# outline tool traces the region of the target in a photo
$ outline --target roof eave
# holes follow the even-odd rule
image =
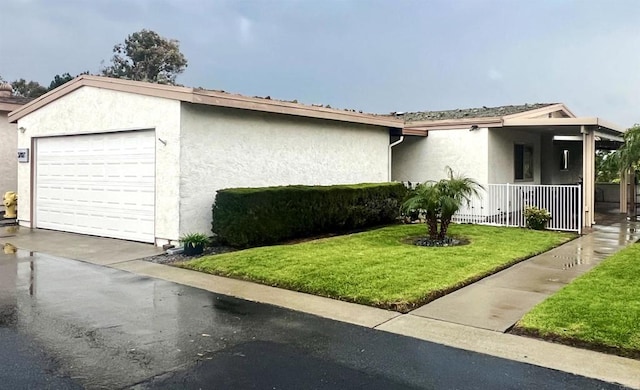
[[[424,130],[442,130],[461,129],[473,126],[476,126],[480,128],[489,127],[502,127],[502,117],[479,117],[477,118],[470,118],[450,120],[421,121],[409,122],[405,124],[405,129]]]
[[[9,121],[14,123],[25,116],[58,99],[84,86],[141,94],[141,95],[161,97],[170,99],[191,101],[190,95],[193,90],[190,88],[171,86],[149,83],[103,77],[85,75],[81,75],[73,80],[41,96],[9,114]]]
[[[529,127],[538,126],[536,127],[545,126],[596,126],[601,130],[622,134],[625,130],[621,127],[612,123],[596,117],[581,117],[577,118],[556,118],[512,119],[504,119],[504,127]]]
[[[46,94],[9,114],[9,121],[14,122],[44,106],[84,86],[113,90],[163,98],[198,104],[242,109],[306,117],[397,128],[403,128],[403,119],[386,117],[314,106],[310,106],[282,101],[248,97],[239,95],[181,87],[94,76],[83,75]]]
[[[258,98],[253,98],[240,95],[234,95],[211,91],[194,91],[193,96],[193,103],[198,104],[249,110],[282,114],[339,121],[397,128],[403,128],[403,123],[402,119],[393,118],[360,113],[351,111],[334,109],[314,106],[309,106],[283,101]]]
[[[514,114],[503,116],[503,120],[521,118],[529,118],[532,116],[537,116],[558,111],[563,111],[572,118],[577,117],[562,103],[558,103],[536,109],[521,112]]]

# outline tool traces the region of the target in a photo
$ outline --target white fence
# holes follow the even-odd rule
[[[480,193],[480,197],[472,199],[469,205],[464,204],[454,216],[453,221],[459,223],[470,223],[520,227],[526,226],[524,215],[525,206],[533,206],[546,209],[553,216],[546,227],[552,230],[575,231],[581,234],[582,218],[581,185],[529,185],[507,184],[490,184]]]

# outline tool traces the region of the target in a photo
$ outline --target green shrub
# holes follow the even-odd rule
[[[179,239],[183,244],[200,245],[205,246],[209,244],[209,239],[205,234],[201,233],[190,233],[183,236]]]
[[[543,208],[541,209],[537,207],[533,206],[525,206],[525,218],[527,227],[531,229],[538,230],[544,230],[547,224],[551,219],[551,214],[547,210]]]
[[[399,215],[400,204],[407,190],[401,183],[367,184],[326,186],[294,186],[226,189],[218,191],[212,210],[213,216],[212,230],[223,242],[236,247],[247,247],[273,244],[287,239],[300,238],[326,233],[356,229],[393,222]]]

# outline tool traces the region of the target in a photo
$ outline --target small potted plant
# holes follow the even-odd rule
[[[199,233],[189,233],[180,238],[181,243],[182,242],[184,250],[183,253],[186,255],[190,256],[202,254],[205,247],[209,242],[209,238],[205,234]]]
[[[547,224],[551,219],[551,215],[546,209],[533,206],[527,206],[525,209],[525,217],[526,223],[528,228],[536,230],[544,230]]]

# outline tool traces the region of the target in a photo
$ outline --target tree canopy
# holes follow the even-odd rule
[[[63,75],[55,75],[53,80],[51,82],[48,89],[49,91],[54,89],[72,80],[75,77],[71,76],[68,72],[66,73],[61,74]]]
[[[624,145],[619,149],[620,159],[620,170],[625,171],[629,169],[636,170],[640,169],[640,124],[636,124],[624,133]]]
[[[73,80],[73,79],[82,75],[90,75],[90,71],[84,71],[75,76],[71,76],[68,72],[61,74],[56,74],[53,79],[50,83],[47,91],[50,91],[67,83],[68,82]]]
[[[62,74],[55,75],[53,80],[49,84],[48,88],[33,80],[29,81],[23,78],[14,81],[10,83],[13,89],[13,95],[16,96],[34,99],[72,80],[80,75],[89,74],[89,72],[85,71],[74,77],[67,72]],[[0,82],[4,81],[0,76]]]
[[[174,85],[177,76],[183,72],[187,66],[187,61],[184,55],[179,51],[179,41],[162,37],[154,31],[144,29],[128,36],[123,43],[115,45],[113,49],[114,54],[111,60],[111,64],[102,69],[102,74],[111,77]]]
[[[48,91],[47,88],[41,85],[35,81],[28,81],[22,78],[21,79],[11,82],[11,85],[13,89],[13,95],[28,98],[36,98],[42,95]]]
[[[596,178],[596,182],[601,183],[616,183],[620,182],[620,151],[597,150],[595,158]]]

